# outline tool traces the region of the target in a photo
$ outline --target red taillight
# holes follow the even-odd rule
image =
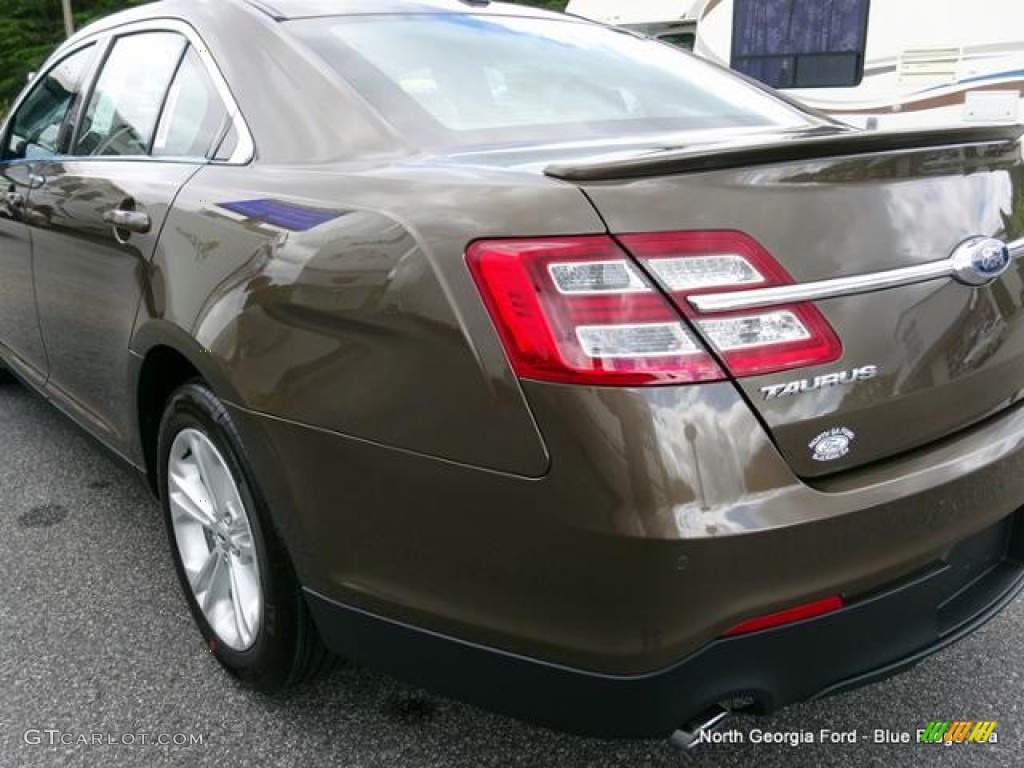
[[[678,309],[691,320],[735,377],[774,373],[790,369],[833,362],[842,356],[842,345],[826,319],[813,304],[804,303],[724,313],[701,314],[690,306],[689,297],[704,293],[744,291],[793,284],[792,276],[758,243],[743,233],[732,231],[707,231],[625,235],[618,239],[673,299]]]
[[[516,240],[480,241],[471,245],[467,253],[469,266],[518,376],[553,382],[629,386],[721,380],[724,376],[685,321],[609,236],[587,236]]]
[[[797,606],[774,613],[754,618],[736,626],[724,633],[724,637],[730,637],[794,623],[838,610],[844,607],[844,600],[839,596],[833,596],[825,599]]]

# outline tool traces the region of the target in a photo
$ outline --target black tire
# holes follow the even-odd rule
[[[168,400],[161,422],[158,439],[159,485],[162,509],[176,571],[191,612],[204,638],[221,664],[233,675],[249,687],[271,693],[311,679],[326,672],[334,665],[335,657],[326,650],[313,623],[288,554],[275,530],[248,462],[239,436],[225,407],[207,387],[197,380],[178,388]],[[200,430],[214,444],[225,460],[238,486],[253,536],[263,594],[263,619],[251,647],[244,651],[234,650],[221,640],[204,615],[189,584],[174,533],[168,496],[168,461],[174,437],[185,428]]]

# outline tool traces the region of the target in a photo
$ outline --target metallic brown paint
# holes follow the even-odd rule
[[[531,383],[527,391],[555,461],[547,477],[531,480],[446,462],[235,409],[233,413],[248,444],[267,447],[254,457],[276,499],[289,501],[309,555],[302,578],[310,588],[346,604],[477,643],[602,673],[635,674],[660,670],[745,619],[837,593],[858,596],[940,559],[952,545],[1014,511],[1024,489],[1024,460],[1018,448],[1024,428],[1021,411],[894,463],[853,474],[842,486],[814,488],[796,480],[729,384],[612,392]],[[713,474],[708,476],[703,501],[685,436],[689,424]],[[751,444],[738,454],[722,422],[747,430]],[[360,515],[339,513],[345,499],[359,499]]]
[[[22,166],[11,166],[2,169],[3,193],[0,197],[0,264],[4,277],[0,282],[0,325],[4,330],[3,341],[9,354],[16,357],[23,374],[37,384],[43,384],[47,364],[45,351],[35,309],[30,236],[25,220],[23,199],[27,199],[31,185],[29,168]],[[7,195],[17,195],[17,202],[13,204]]]
[[[150,280],[150,262],[169,206],[178,190],[199,168],[187,163],[156,163],[93,160],[33,163],[33,172],[45,181],[31,192],[26,215],[32,232],[32,251],[39,322],[49,359],[48,389],[104,440],[123,452],[133,444],[131,410],[124,407],[128,399],[128,349],[141,297]],[[133,234],[125,244],[117,241],[110,225],[101,220],[103,211],[116,209],[130,199],[139,211],[149,215],[153,226],[148,234]]]

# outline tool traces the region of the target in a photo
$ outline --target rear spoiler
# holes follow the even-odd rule
[[[846,130],[832,135],[799,134],[753,143],[728,143],[656,150],[646,154],[558,163],[548,166],[544,171],[547,176],[571,182],[588,182],[627,179],[676,174],[683,174],[842,156],[889,152],[927,148],[987,144],[1012,144],[1024,137],[1024,125],[975,126],[883,131]]]

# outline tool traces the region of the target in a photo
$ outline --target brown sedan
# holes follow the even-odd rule
[[[758,85],[659,43],[564,16],[479,0],[223,0],[212,4],[169,0],[120,14],[85,29],[61,47],[15,105],[0,137],[0,361],[147,478],[161,502],[183,590],[201,632],[229,671],[265,691],[306,679],[341,654],[494,710],[575,732],[627,738],[697,731],[728,709],[767,710],[876,679],[915,662],[981,625],[1024,585],[1024,317],[1024,166],[1020,125],[892,133],[855,131],[782,99]]]

